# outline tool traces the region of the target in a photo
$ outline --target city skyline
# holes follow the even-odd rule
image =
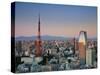
[[[16,9],[15,7],[16,12],[14,13],[16,13],[15,18],[15,35],[16,37],[21,36],[33,36],[33,35],[37,36],[37,29],[38,19],[38,15],[40,12],[41,26],[41,36],[46,35],[58,36],[71,37],[78,37],[79,32],[83,30],[86,31],[87,31],[87,35],[90,37],[96,37],[97,35],[97,8],[95,7],[82,6],[78,6],[62,5],[44,4],[40,4],[36,3],[38,4],[30,3],[31,4],[23,3],[16,3]]]
[[[95,7],[81,6],[65,5],[47,4],[33,3],[15,2],[11,4],[11,51],[12,60],[11,63],[12,70],[10,71],[17,73],[37,72],[54,71],[73,70],[78,69],[90,69],[97,68],[97,42],[97,8]]]

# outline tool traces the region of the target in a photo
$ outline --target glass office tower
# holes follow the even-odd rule
[[[85,31],[80,31],[79,36],[79,44],[78,42],[79,48],[79,53],[80,65],[85,65],[86,63],[86,55],[87,43],[87,32]]]

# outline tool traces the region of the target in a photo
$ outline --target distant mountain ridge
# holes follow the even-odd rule
[[[67,40],[75,38],[73,37],[74,38],[70,37],[57,36],[45,35],[41,36],[41,39],[44,40]],[[16,37],[15,40],[28,40],[26,41],[31,40],[36,40],[37,38],[37,36],[18,36],[20,37]],[[91,37],[93,38],[89,38],[95,40],[98,38],[95,37]],[[77,37],[76,39],[78,39]]]
[[[40,37],[42,38],[40,39],[45,40],[66,40],[70,38],[66,37],[56,36],[44,35]],[[18,36],[20,37],[16,37],[15,40],[36,40],[37,38],[37,36],[28,36],[30,37],[22,36]]]

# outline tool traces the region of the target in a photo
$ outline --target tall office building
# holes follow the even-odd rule
[[[22,41],[18,41],[17,43],[16,41],[16,53],[18,56],[22,56]]]
[[[37,57],[41,57],[42,53],[42,47],[41,43],[42,45],[41,39],[40,26],[40,15],[39,15],[38,28],[38,33],[37,38],[35,42],[36,49],[35,52],[35,56]]]
[[[88,48],[86,51],[86,65],[91,66],[93,65],[93,60],[92,55],[93,57],[93,52],[92,48]]]
[[[74,55],[78,49],[78,43],[76,38],[74,37],[73,41],[74,49]]]
[[[86,64],[89,66],[93,66],[94,64],[94,62],[96,62],[95,58],[96,58],[95,54],[96,56],[95,51],[95,49],[93,45],[93,43],[89,43],[88,47],[86,51]]]
[[[80,31],[79,36],[78,46],[79,48],[79,53],[80,65],[85,65],[86,63],[86,55],[87,43],[87,35],[86,31]]]

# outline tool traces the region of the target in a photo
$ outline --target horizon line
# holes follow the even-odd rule
[[[67,38],[65,37],[70,38],[78,38],[80,36],[68,36],[60,35],[62,36],[58,35],[41,35],[41,37],[44,36],[49,36],[60,37]],[[31,35],[27,36],[21,35],[23,36],[15,36],[15,38],[22,37],[31,37],[36,36],[37,38],[37,35]],[[97,38],[97,36],[90,36],[90,37],[87,35],[88,38]]]

